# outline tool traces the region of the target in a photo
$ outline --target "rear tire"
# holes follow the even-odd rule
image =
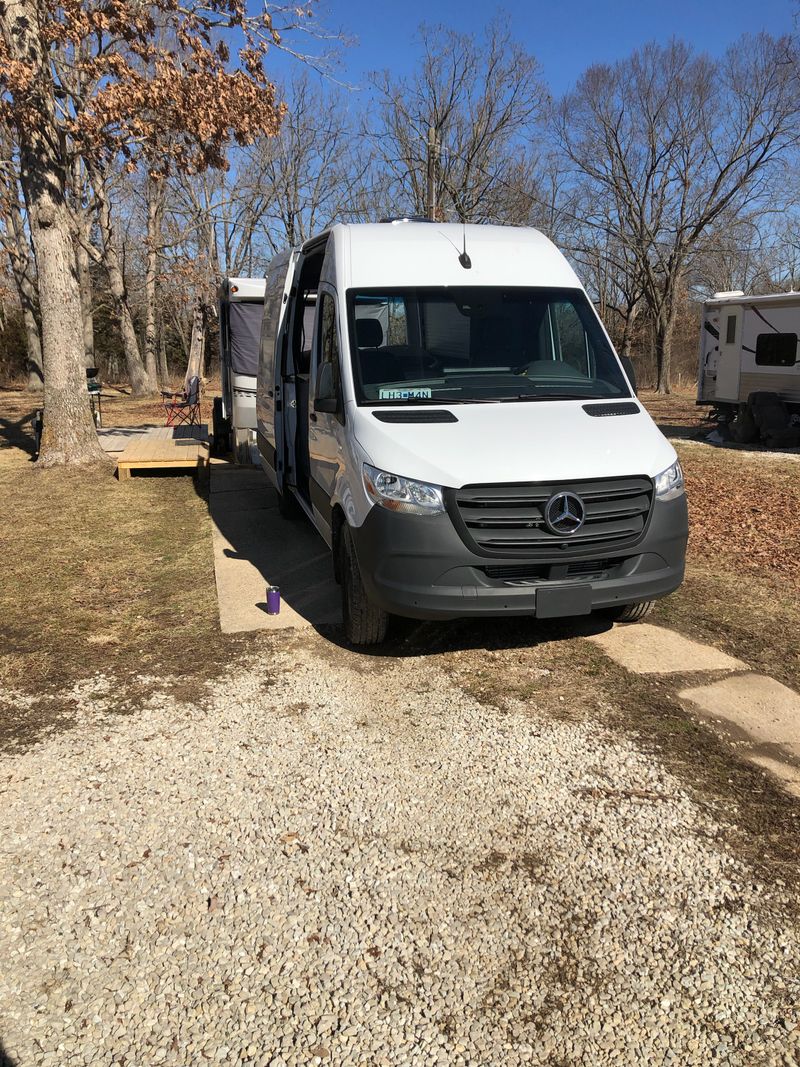
[[[655,605],[654,601],[631,604],[620,605],[612,608],[603,609],[602,614],[613,621],[623,623],[632,623],[641,621],[651,613]]]
[[[339,537],[341,586],[342,590],[342,609],[346,639],[355,646],[367,646],[381,643],[386,637],[390,615],[369,600],[362,580],[349,527],[345,525]]]

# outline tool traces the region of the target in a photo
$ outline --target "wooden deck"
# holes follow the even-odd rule
[[[147,471],[177,469],[192,469],[203,472],[209,464],[209,445],[207,424],[196,426],[157,427],[135,437],[119,455],[117,461],[118,478],[122,480],[130,478],[133,471]]]

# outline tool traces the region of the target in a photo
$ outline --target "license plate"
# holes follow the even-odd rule
[[[577,616],[590,614],[591,610],[592,589],[591,585],[571,585],[543,588],[539,588],[536,593],[535,612],[537,618],[553,618]]]

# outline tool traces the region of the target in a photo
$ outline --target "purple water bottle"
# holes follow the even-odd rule
[[[272,586],[268,586],[266,591],[267,603],[267,613],[271,615],[277,615],[280,611],[280,591],[279,587]]]

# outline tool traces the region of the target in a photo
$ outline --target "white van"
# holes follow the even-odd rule
[[[399,221],[337,226],[272,261],[268,269],[257,388],[257,437],[262,463],[280,496],[283,512],[304,511],[331,549],[335,574],[342,586],[345,629],[352,644],[382,641],[391,614],[423,619],[475,616],[575,616],[602,609],[628,622],[645,615],[652,601],[673,591],[683,579],[688,517],[682,475],[675,451],[646,413],[591,303],[567,261],[544,235],[531,229]]]

